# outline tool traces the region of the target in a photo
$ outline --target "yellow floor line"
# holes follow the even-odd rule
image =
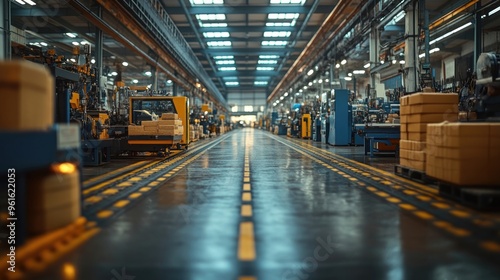
[[[105,177],[112,175],[117,174],[123,171],[128,169],[132,169],[134,167],[142,164],[148,161],[146,160],[144,161],[140,161],[136,163],[128,165],[119,169],[117,169],[111,172],[94,177],[83,182],[83,186],[84,185],[97,181],[102,178]]]
[[[240,229],[238,247],[238,259],[241,261],[251,261],[255,260],[256,256],[255,246],[254,231],[252,222],[241,222],[240,225]]]

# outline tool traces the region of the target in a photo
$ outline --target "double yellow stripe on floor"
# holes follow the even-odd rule
[[[245,156],[245,163],[244,167],[242,193],[241,198],[242,202],[240,214],[244,221],[241,222],[239,226],[238,253],[238,260],[244,262],[253,262],[256,258],[254,227],[253,221],[249,221],[252,217],[253,213],[253,209],[251,204],[252,200],[252,193],[249,158],[248,151],[250,146],[246,145]],[[256,280],[257,278],[253,276],[240,276],[237,280]]]

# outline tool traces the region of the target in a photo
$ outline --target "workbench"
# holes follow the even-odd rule
[[[392,145],[390,139],[400,139],[400,124],[394,124],[378,123],[376,124],[355,124],[356,133],[360,130],[363,131],[364,139],[364,146],[365,156],[370,152],[370,157],[374,157],[374,143],[383,143],[389,146]],[[398,150],[396,146],[396,154]]]

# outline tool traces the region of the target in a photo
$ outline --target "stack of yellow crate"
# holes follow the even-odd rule
[[[427,175],[437,179],[458,185],[500,185],[500,178],[496,172],[498,172],[498,161],[500,157],[500,123],[441,123],[428,125],[427,146],[427,160],[426,167]]]
[[[426,140],[427,124],[432,123],[439,123],[445,121],[457,121],[458,115],[458,94],[428,93],[418,93],[406,96],[400,98],[400,124],[401,130],[400,153],[400,165],[409,168],[420,171],[425,172],[426,152]]]

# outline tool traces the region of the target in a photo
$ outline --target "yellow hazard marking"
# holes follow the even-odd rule
[[[242,194],[242,201],[250,201],[252,200],[252,196],[251,193],[248,193],[246,192]]]
[[[416,211],[412,213],[419,217],[423,219],[428,220],[434,219],[434,216],[432,215],[427,212],[423,211]]]
[[[135,193],[133,193],[129,195],[129,199],[134,199],[139,197],[143,194],[137,192]]]
[[[498,253],[500,253],[500,243],[493,241],[485,241],[481,243],[480,246],[486,250]]]
[[[460,210],[454,210],[450,211],[451,214],[458,217],[462,218],[466,218],[471,216],[471,214],[467,212]]]
[[[251,217],[252,215],[252,206],[250,205],[242,205],[241,208],[241,216],[246,217]]]
[[[112,195],[118,193],[118,190],[116,189],[108,189],[104,191],[103,190],[102,194],[107,195]]]
[[[117,185],[119,187],[127,187],[132,186],[132,183],[128,182],[123,182]]]
[[[398,205],[400,206],[400,207],[406,210],[415,210],[416,208],[412,205],[404,203]]]
[[[113,216],[113,211],[109,210],[101,210],[101,211],[97,213],[97,217],[101,219],[104,219],[110,217],[112,214]]]
[[[399,203],[402,201],[399,199],[394,197],[390,197],[386,199],[388,200],[387,201],[391,202],[392,203]]]
[[[251,191],[251,185],[250,183],[247,183],[243,184],[243,191]]]
[[[86,204],[87,203],[96,203],[102,200],[102,197],[96,196],[92,196],[85,199]]]
[[[128,200],[121,200],[117,202],[112,206],[119,208],[122,208],[129,204],[131,202]]]
[[[238,248],[238,259],[242,261],[251,261],[255,260],[256,256],[255,246],[254,231],[252,222],[240,222],[240,228]]]
[[[147,192],[152,189],[149,187],[143,187],[138,190],[141,192]]]
[[[442,209],[446,209],[450,207],[448,204],[439,202],[434,202],[436,203],[432,203],[432,205],[438,208]]]

